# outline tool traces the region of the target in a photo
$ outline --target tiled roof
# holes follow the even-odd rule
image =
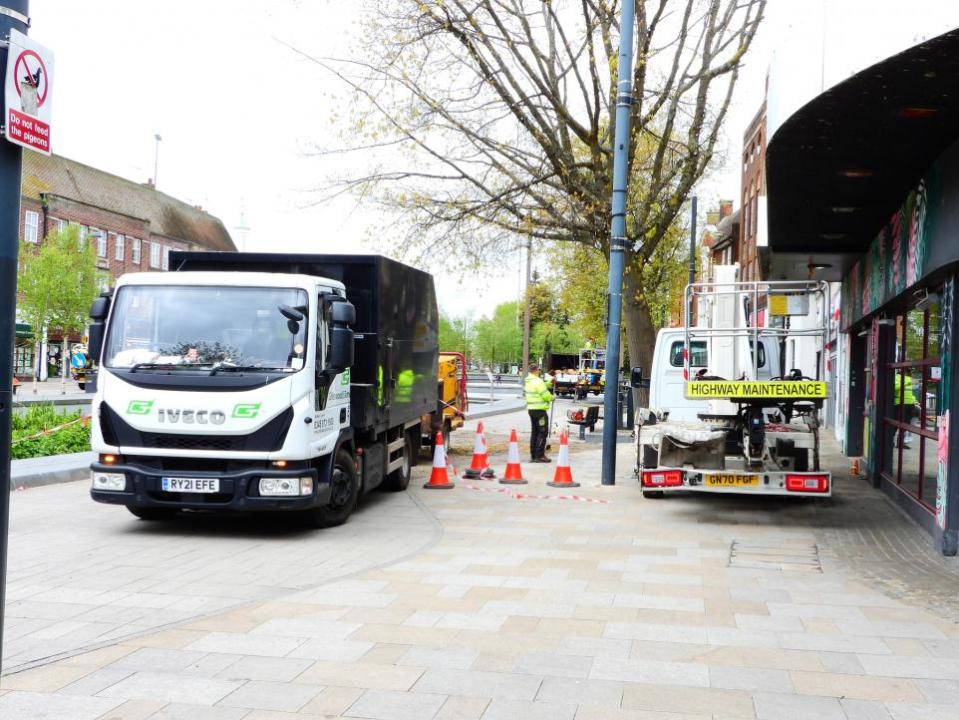
[[[47,156],[27,151],[23,155],[22,196],[40,200],[43,193],[70,199],[103,209],[148,221],[152,233],[197,244],[209,250],[235,251],[236,247],[222,222],[217,218],[199,209],[148,186],[137,183],[57,155]]]

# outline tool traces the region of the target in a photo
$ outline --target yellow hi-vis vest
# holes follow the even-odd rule
[[[553,397],[542,378],[531,374],[526,377],[524,384],[525,399],[527,410],[545,410],[549,408],[552,401]]]

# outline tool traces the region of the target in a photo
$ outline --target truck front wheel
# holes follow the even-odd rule
[[[314,527],[321,528],[337,526],[343,524],[348,518],[355,508],[359,490],[353,458],[347,451],[340,449],[336,453],[331,474],[331,490],[329,503],[325,506],[309,510],[309,521]]]

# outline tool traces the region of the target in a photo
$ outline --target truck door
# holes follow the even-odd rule
[[[657,409],[669,411],[669,420],[697,420],[697,414],[706,411],[706,402],[685,399],[684,356],[684,339],[681,333],[661,334],[656,353],[653,382],[656,387],[650,403]],[[708,366],[706,341],[692,340],[690,351],[691,373]]]
[[[317,309],[314,326],[315,340],[315,365],[313,372],[315,378],[319,378],[319,372],[325,367],[329,338],[326,330],[327,326],[325,315],[326,307],[322,293],[319,294],[317,305]],[[318,430],[320,426],[320,414],[326,407],[329,390],[329,385],[315,380],[314,405],[315,416],[314,421],[314,431]]]

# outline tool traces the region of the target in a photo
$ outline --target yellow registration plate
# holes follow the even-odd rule
[[[707,474],[705,477],[705,484],[709,487],[730,487],[757,486],[759,483],[759,475],[753,474]]]

